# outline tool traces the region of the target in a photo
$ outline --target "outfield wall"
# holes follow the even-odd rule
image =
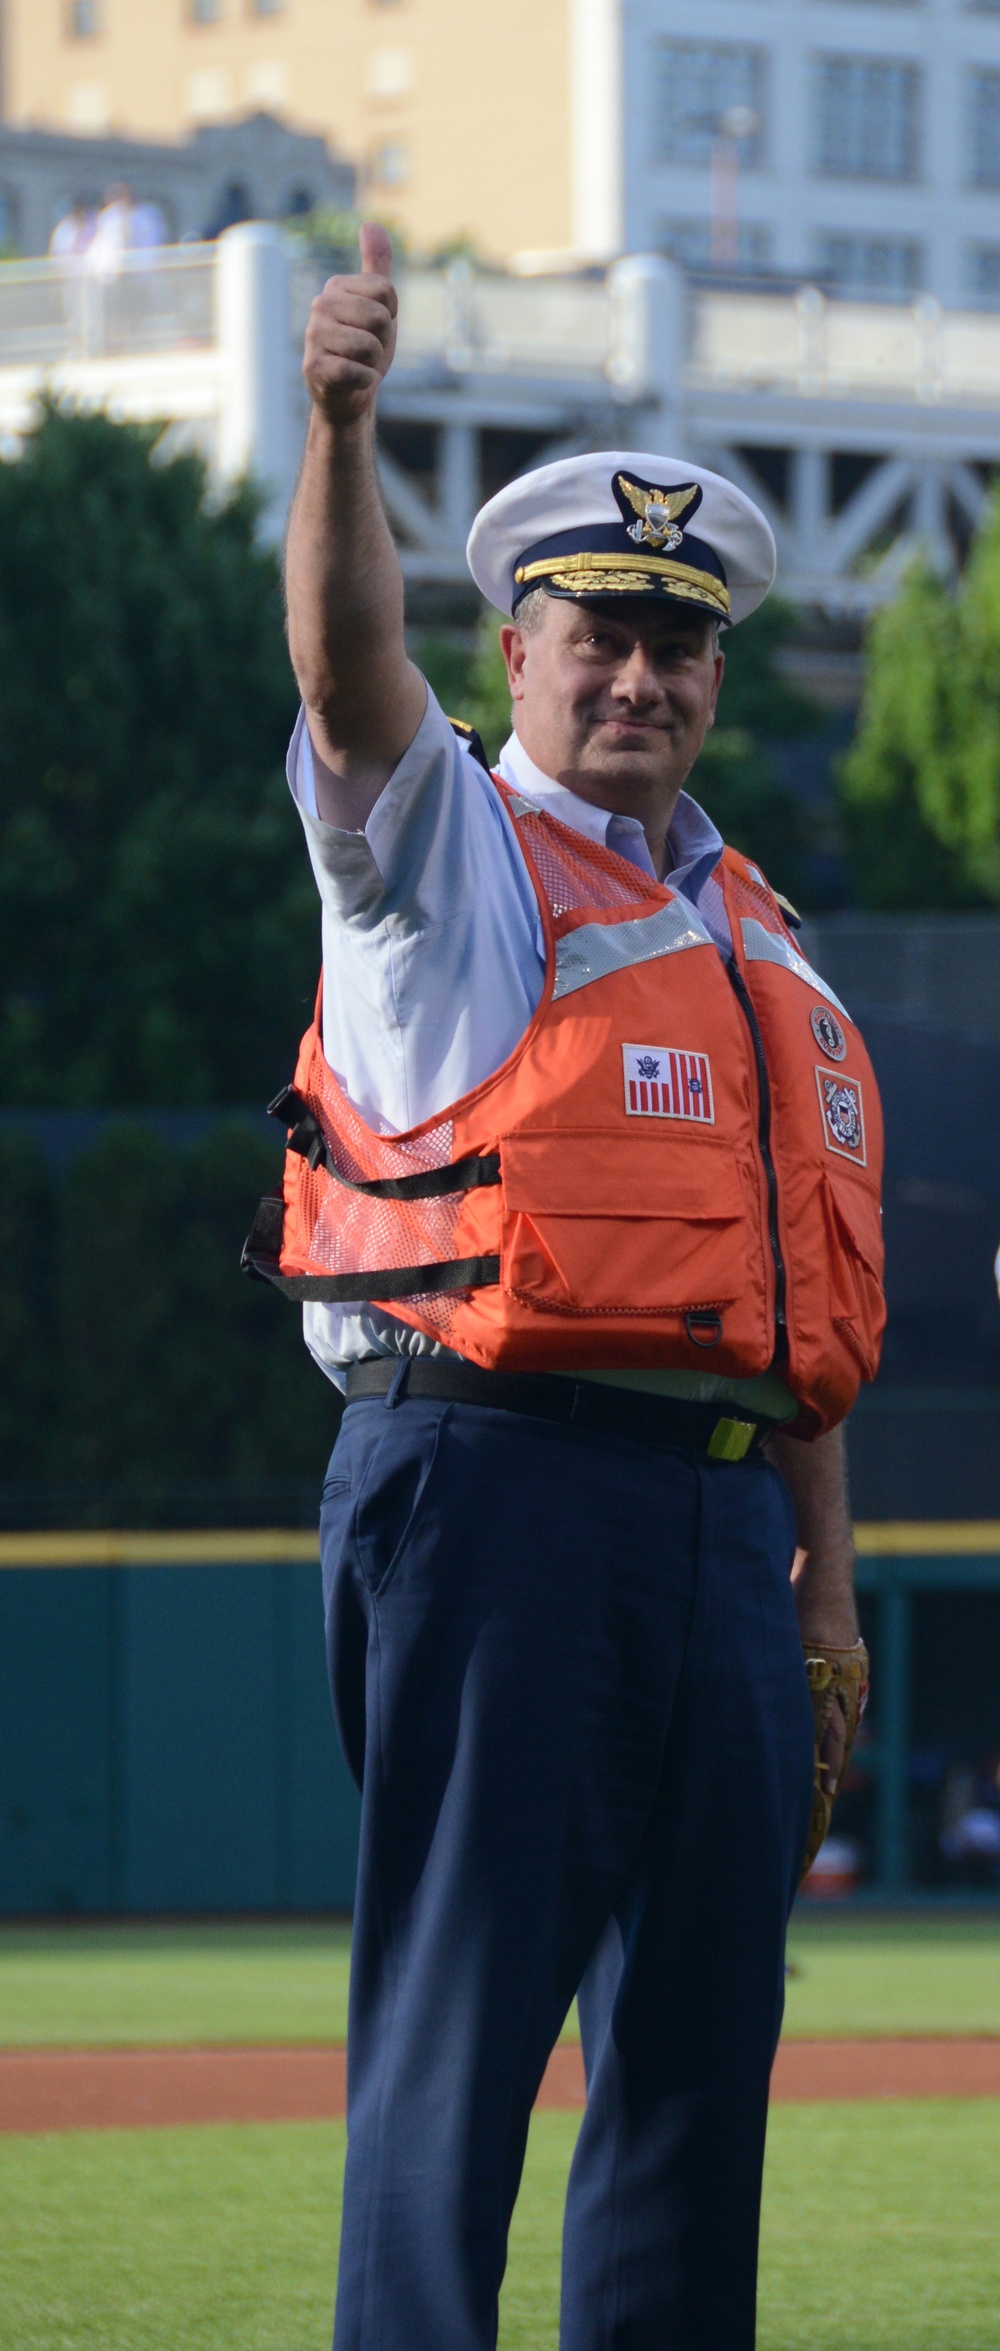
[[[316,1912],[351,1908],[359,1803],[338,1748],[325,1673],[320,1583],[314,1538],[305,1538],[306,1557],[226,1563],[21,1569],[0,1572],[0,1914]]]
[[[314,1913],[348,1909],[352,1904],[359,1807],[336,1741],[326,1683],[316,1536],[307,1529],[0,1535],[0,1916]],[[960,1524],[871,1524],[857,1527],[862,1620],[873,1658],[873,1700],[837,1819],[838,1833],[858,1838],[870,1884],[889,1893],[951,1884],[936,1841],[948,1769],[1000,1747],[995,1661],[1000,1643],[1000,1521]]]

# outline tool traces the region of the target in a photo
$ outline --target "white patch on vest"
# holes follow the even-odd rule
[[[714,1124],[714,1106],[709,1059],[705,1054],[676,1047],[623,1045],[625,1108],[629,1116],[682,1119]]]
[[[815,1072],[824,1126],[824,1138],[827,1149],[862,1166],[867,1165],[862,1091],[860,1082],[816,1065]]]
[[[679,896],[647,916],[616,923],[582,925],[560,938],[556,944],[556,973],[552,1000],[557,1000],[608,974],[692,947],[713,946],[712,937],[692,907]]]
[[[783,935],[769,931],[756,918],[744,917],[741,922],[744,950],[748,961],[761,960],[786,968],[823,996],[848,1020],[851,1016],[833,990],[812,968]]]

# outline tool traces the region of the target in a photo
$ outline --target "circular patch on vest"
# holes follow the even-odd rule
[[[841,1026],[831,1011],[826,1006],[814,1006],[810,1016],[812,1031],[817,1044],[828,1058],[841,1063],[847,1055],[847,1042]]]

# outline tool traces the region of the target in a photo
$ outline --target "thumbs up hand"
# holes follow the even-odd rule
[[[342,425],[358,421],[372,406],[379,385],[391,364],[396,345],[397,296],[392,281],[392,244],[387,232],[378,224],[365,224],[360,231],[361,271],[355,275],[331,278],[312,303],[305,341],[303,372],[312,401],[332,423]]]

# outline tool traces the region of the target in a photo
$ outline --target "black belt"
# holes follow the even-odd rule
[[[386,1396],[395,1383],[395,1401],[427,1399],[500,1409],[624,1438],[640,1445],[682,1451],[719,1461],[738,1462],[759,1449],[775,1422],[747,1412],[735,1404],[712,1405],[659,1396],[556,1375],[525,1375],[486,1370],[472,1364],[419,1357],[409,1359],[377,1358],[350,1364],[346,1379],[346,1403]]]

